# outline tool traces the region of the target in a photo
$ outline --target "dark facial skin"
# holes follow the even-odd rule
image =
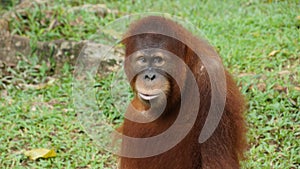
[[[138,110],[142,113],[136,113],[153,120],[163,114],[167,114],[165,110],[175,104],[179,105],[181,90],[183,89],[185,81],[187,68],[185,63],[182,58],[185,46],[171,38],[159,36],[155,34],[143,34],[141,37],[135,36],[129,39],[131,46],[126,48],[125,71],[135,95],[131,105],[137,110]],[[169,50],[170,43],[171,45],[177,44],[176,50]]]
[[[140,50],[133,53],[130,57],[130,67],[134,69],[134,74],[136,74],[135,81],[133,88],[135,89],[135,93],[139,100],[143,103],[147,105],[151,104],[155,107],[159,107],[159,104],[163,102],[165,98],[168,94],[170,88],[170,84],[167,72],[171,72],[174,68],[170,65],[173,65],[172,60],[172,53],[165,51],[161,49],[153,48],[148,49]]]

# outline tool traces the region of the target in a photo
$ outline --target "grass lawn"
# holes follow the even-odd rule
[[[49,41],[59,39],[73,40],[77,41],[89,39],[103,26],[127,14],[156,11],[168,13],[186,19],[199,28],[211,44],[216,47],[222,58],[225,65],[234,76],[247,100],[249,108],[245,115],[247,120],[249,130],[247,135],[250,145],[247,158],[243,163],[243,168],[248,169],[296,169],[300,168],[300,4],[299,0],[246,0],[224,1],[170,1],[166,0],[150,1],[121,1],[75,0],[69,1],[55,0],[47,5],[38,5],[26,10],[26,18],[20,16],[18,20],[11,20],[9,28],[12,33],[30,38],[33,41]],[[73,67],[66,62],[58,74],[54,74],[51,65],[36,59],[40,57],[34,53],[11,68],[0,69],[0,168],[75,168],[79,169],[92,168],[112,168],[116,162],[116,157],[97,146],[85,132],[77,120],[71,95],[72,95]],[[68,9],[85,4],[95,4],[99,2],[105,4],[110,9],[117,10],[117,13],[111,13],[103,17],[87,10],[82,10],[78,12],[69,12]],[[30,160],[22,152],[35,148],[44,148],[55,149],[57,156],[53,158]],[[116,111],[108,95],[109,91],[103,91],[101,97],[106,98],[107,104],[102,110],[110,114]],[[13,10],[16,3],[13,2],[0,6],[0,15],[8,10]],[[110,88],[111,76],[99,80],[99,85],[103,88]],[[49,29],[52,20],[56,18],[57,26]],[[119,114],[113,114],[111,118],[113,119]]]

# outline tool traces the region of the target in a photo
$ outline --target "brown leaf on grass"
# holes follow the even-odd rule
[[[76,26],[85,24],[85,23],[82,17],[80,17],[82,16],[78,17],[74,20],[70,22],[71,27],[72,26]]]
[[[284,75],[292,73],[291,72],[287,70],[283,70],[277,73],[280,75]]]
[[[281,51],[279,50],[274,50],[267,55],[269,56],[274,56]]]
[[[0,20],[0,30],[7,30],[8,32],[9,28],[9,24],[7,20],[1,19]]]
[[[94,13],[98,16],[100,17],[104,17],[109,14],[118,14],[119,12],[118,10],[114,10],[107,8],[108,7],[104,4],[85,4],[85,5],[73,7],[67,10],[67,12],[77,12],[77,13],[81,11],[86,11]]]
[[[27,88],[36,89],[38,90],[46,88],[53,85],[56,80],[55,78],[49,77],[48,76],[48,81],[46,83],[34,84],[20,84],[20,87],[27,89]]]
[[[255,90],[257,89],[262,92],[264,92],[266,89],[266,84],[264,83],[259,83],[257,84],[252,84],[247,88],[250,90],[256,89]]]
[[[300,87],[295,86],[294,89],[298,91],[300,91]]]
[[[266,84],[264,83],[261,83],[257,84],[257,86],[258,90],[264,92],[266,89]]]
[[[251,76],[255,76],[257,74],[253,73],[241,73],[237,76],[240,77]]]
[[[274,85],[273,89],[280,92],[284,92],[287,93],[288,92],[288,88],[280,85]]]
[[[27,151],[24,152],[24,155],[28,157],[32,160],[35,160],[39,158],[47,158],[56,157],[56,153],[53,149],[37,148],[39,149],[34,149]]]
[[[290,98],[288,98],[288,99],[293,106],[297,106],[297,102]]]
[[[58,23],[57,19],[53,19],[50,23],[48,29],[48,31],[52,30],[54,28],[58,25]]]

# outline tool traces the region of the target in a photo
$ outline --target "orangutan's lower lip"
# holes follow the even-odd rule
[[[150,95],[140,93],[137,94],[143,99],[146,100],[151,100],[157,98],[159,95],[160,94]]]

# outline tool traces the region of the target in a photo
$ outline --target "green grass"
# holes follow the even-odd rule
[[[300,22],[299,18],[300,14],[300,4],[297,0],[275,1],[252,0],[222,1],[204,1],[200,2],[184,1],[167,1],[163,0],[153,1],[107,1],[103,2],[110,8],[119,10],[119,14],[108,14],[104,19],[89,11],[82,11],[74,13],[66,12],[70,7],[85,4],[97,4],[97,0],[79,1],[62,1],[56,0],[49,5],[35,6],[22,14],[18,14],[19,19],[10,21],[10,29],[13,33],[28,37],[35,41],[48,41],[57,39],[80,40],[90,39],[104,25],[124,15],[148,11],[163,11],[183,18],[189,21],[199,28],[212,45],[216,47],[225,64],[238,82],[240,87],[248,102],[249,108],[245,115],[249,127],[248,136],[250,147],[247,153],[248,158],[243,164],[243,168],[254,168],[295,169],[300,168],[300,84]],[[66,63],[59,75],[55,75],[49,64],[37,60],[38,56],[27,56],[28,60],[22,61],[10,69],[1,70],[0,77],[0,167],[5,168],[106,168],[115,163],[115,157],[98,147],[83,131],[77,120],[71,96],[72,88],[73,68]],[[117,123],[119,116],[109,95],[112,74],[98,82],[104,91],[97,94],[100,105],[105,105],[101,98],[105,98],[106,106],[101,108],[110,116],[108,118]],[[40,147],[56,149],[58,155],[54,158],[31,161],[22,155],[22,151]],[[49,30],[49,25],[55,18],[58,25]],[[10,6],[0,7],[0,14],[15,4],[9,3]],[[276,54],[270,55],[276,50]]]

